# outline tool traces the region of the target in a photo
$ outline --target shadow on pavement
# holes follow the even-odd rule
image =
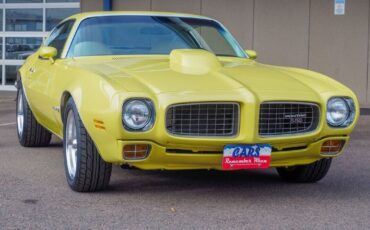
[[[102,193],[117,194],[141,194],[146,193],[161,196],[165,194],[170,197],[177,197],[179,191],[186,197],[190,198],[195,195],[206,197],[211,194],[215,197],[222,196],[236,197],[245,196],[254,196],[258,195],[259,199],[270,199],[272,195],[275,199],[279,197],[297,197],[301,198],[303,197],[312,198],[318,195],[335,197],[342,196],[350,196],[355,195],[347,190],[354,190],[350,186],[346,186],[340,183],[334,185],[330,182],[324,180],[318,183],[304,184],[297,184],[282,181],[274,169],[263,170],[241,171],[228,172],[218,171],[142,171],[134,169],[117,172],[118,168],[114,168],[115,174],[115,178],[111,181],[110,187]]]

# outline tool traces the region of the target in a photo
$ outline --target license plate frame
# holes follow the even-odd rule
[[[224,146],[222,164],[222,170],[233,170],[254,169],[264,169],[270,167],[271,158],[272,146],[268,144],[230,144]]]

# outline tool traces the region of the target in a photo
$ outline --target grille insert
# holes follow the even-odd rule
[[[279,102],[268,102],[261,104],[260,108],[259,129],[259,135],[264,136],[288,135],[295,134],[304,133],[312,131],[316,129],[319,121],[319,107],[315,104],[311,103]]]
[[[169,133],[176,135],[189,136],[235,136],[238,130],[239,120],[239,105],[236,103],[198,103],[196,104],[183,104],[170,106],[166,114],[166,127]]]

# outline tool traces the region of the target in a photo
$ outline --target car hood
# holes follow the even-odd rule
[[[258,96],[266,94],[273,95],[299,95],[302,100],[306,97],[318,97],[318,94],[327,91],[343,90],[344,86],[324,76],[304,70],[294,69],[261,64],[251,60],[239,58],[224,58],[220,59],[220,67],[204,72],[198,73],[191,73],[184,71],[177,71],[170,67],[170,61],[168,56],[155,57],[139,56],[132,57],[113,58],[105,59],[79,58],[75,59],[77,65],[88,70],[99,74],[108,80],[116,87],[123,87],[125,91],[138,92],[152,92],[155,94],[159,94],[175,92],[206,92],[225,91],[246,90]]]

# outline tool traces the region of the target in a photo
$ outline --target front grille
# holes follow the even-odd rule
[[[239,105],[236,103],[197,103],[195,104],[180,104],[169,107],[166,114],[166,127],[169,133],[176,135],[189,136],[232,136],[237,134],[239,122]]]
[[[319,121],[319,108],[316,104],[310,103],[288,102],[268,102],[261,104],[260,108],[259,129],[259,134],[262,136],[267,136],[286,135],[304,133],[312,131],[316,129]]]

